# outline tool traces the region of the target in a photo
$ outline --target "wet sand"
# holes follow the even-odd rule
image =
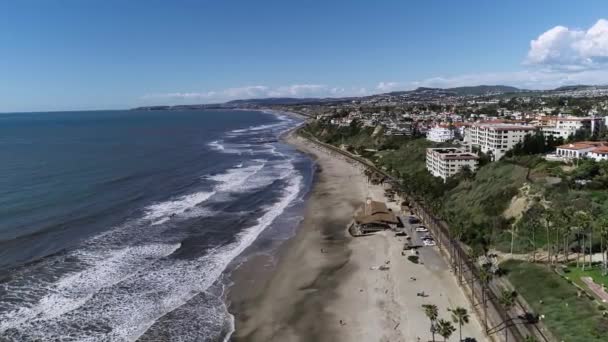
[[[234,286],[229,291],[230,312],[235,313],[235,326],[234,341],[405,341],[430,340],[429,323],[419,305],[428,303],[438,305],[441,318],[450,319],[448,307],[463,306],[471,312],[472,323],[463,328],[463,337],[473,337],[480,341],[485,341],[479,324],[465,298],[448,268],[433,247],[421,251],[421,266],[408,262],[401,252],[404,240],[387,231],[372,236],[353,238],[345,230],[354,212],[368,196],[381,201],[385,200],[382,187],[369,185],[358,166],[332,155],[299,137],[289,135],[285,139],[300,150],[313,156],[318,166],[314,185],[306,205],[305,215],[295,236],[281,247],[276,266],[271,264],[267,256],[258,256],[248,261],[233,273]],[[416,292],[424,290],[432,295],[426,298],[416,297]],[[389,271],[381,271],[376,268],[388,263]],[[396,204],[392,204],[393,210],[398,211]]]

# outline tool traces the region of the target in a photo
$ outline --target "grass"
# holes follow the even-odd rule
[[[585,283],[580,279],[583,277],[591,277],[597,284],[603,284],[608,289],[608,276],[602,274],[602,269],[601,265],[594,265],[591,269],[587,268],[583,272],[582,268],[578,268],[575,266],[570,266],[567,268],[567,272],[566,276],[579,285],[586,288]]]
[[[536,313],[545,316],[544,321],[546,325],[559,340],[571,342],[593,342],[608,341],[608,319],[603,317],[595,302],[584,296],[578,298],[576,287],[551,270],[544,266],[516,260],[508,260],[501,265],[507,272],[508,279],[516,289],[519,295],[526,299]]]

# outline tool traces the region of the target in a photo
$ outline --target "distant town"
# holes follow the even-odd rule
[[[537,91],[524,90],[507,86],[476,86],[445,89],[435,88],[421,88],[411,91],[403,91],[356,98],[301,99],[289,98],[238,100],[221,104],[141,107],[137,110],[175,110],[236,107],[245,108],[269,108],[294,112],[337,127],[347,127],[355,123],[374,129],[387,136],[424,137],[434,143],[449,143],[454,146],[429,149],[426,162],[427,168],[430,173],[445,180],[459,172],[464,167],[476,171],[479,152],[487,155],[492,161],[499,160],[510,150],[524,141],[525,136],[541,133],[544,137],[551,138],[552,151],[544,156],[547,160],[571,162],[575,159],[588,158],[598,161],[608,159],[608,142],[602,140],[605,136],[608,123],[608,86],[592,86],[581,85],[561,87],[553,90]]]

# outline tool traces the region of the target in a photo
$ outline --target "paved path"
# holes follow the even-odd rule
[[[581,279],[588,287],[594,294],[604,302],[608,302],[608,294],[600,284],[595,283],[591,277],[582,277]]]

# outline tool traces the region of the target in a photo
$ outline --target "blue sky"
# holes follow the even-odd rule
[[[483,84],[506,84],[531,88],[545,88],[574,83],[608,83],[608,20],[608,1],[585,1],[584,5],[568,1],[383,1],[262,1],[242,0],[191,1],[21,0],[0,2],[0,112],[121,108],[152,104],[209,103],[239,98],[273,96],[344,96],[414,88],[421,85],[442,87]]]

